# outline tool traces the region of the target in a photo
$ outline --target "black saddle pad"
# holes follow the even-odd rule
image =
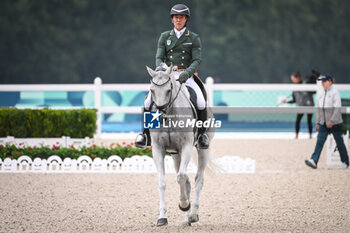
[[[187,88],[190,95],[190,100],[195,107],[196,105],[197,96],[194,90],[195,89],[190,88],[192,87],[186,86],[186,88]]]
[[[207,100],[207,95],[206,90],[203,83],[199,77],[194,74],[193,77],[195,81],[200,88],[202,92],[205,99],[206,102]]]
[[[198,116],[198,115],[196,111],[196,102],[197,96],[195,92],[191,87],[187,86],[186,86],[190,95],[190,100],[193,105],[192,110],[194,115],[197,120]]]

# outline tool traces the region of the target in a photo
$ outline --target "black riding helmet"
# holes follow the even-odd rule
[[[174,5],[171,9],[170,14],[171,18],[173,15],[186,15],[189,19],[190,17],[190,11],[188,7],[186,5],[182,4],[178,4]]]

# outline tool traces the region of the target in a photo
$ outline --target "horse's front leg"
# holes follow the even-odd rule
[[[190,144],[191,145],[186,145],[182,148],[180,156],[181,156],[181,160],[179,168],[177,175],[177,182],[179,183],[180,187],[180,200],[179,207],[182,211],[186,211],[186,212],[191,208],[190,199],[191,186],[187,172],[187,167],[191,159],[192,149],[192,145]],[[189,222],[188,219],[188,215],[186,215],[186,217],[185,221]]]
[[[159,217],[157,221],[157,226],[161,226],[169,224],[168,223],[166,215],[167,210],[165,202],[165,193],[166,185],[164,160],[165,152],[163,149],[156,145],[152,144],[153,158],[155,165],[157,169],[158,179],[158,185],[160,200],[160,212]]]
[[[204,182],[204,174],[205,168],[207,164],[209,155],[209,151],[208,149],[202,150],[198,149],[198,166],[197,173],[195,179],[195,195],[191,209],[191,212],[189,216],[189,221],[191,222],[195,222],[199,221],[198,211],[199,205],[199,198]]]

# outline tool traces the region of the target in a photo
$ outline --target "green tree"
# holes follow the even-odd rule
[[[172,27],[169,15],[170,8],[179,1],[105,0],[101,1],[85,0],[62,1],[58,0],[2,0],[0,6],[0,83],[91,83],[96,76],[100,76],[105,83],[134,82],[148,82],[148,76],[144,65],[155,67],[156,44],[160,33]],[[338,82],[349,82],[350,42],[350,2],[345,0],[311,0],[307,1],[297,0],[247,0],[235,1],[213,0],[182,1],[191,8],[190,30],[200,34],[203,46],[203,60],[199,72],[201,77],[213,76],[219,82],[289,82],[289,74],[298,69],[306,76],[313,67],[321,72],[334,75]]]

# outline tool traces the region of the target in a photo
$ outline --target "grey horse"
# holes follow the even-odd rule
[[[164,196],[166,187],[164,159],[167,152],[171,153],[174,163],[175,170],[177,174],[177,181],[180,186],[180,193],[179,208],[186,212],[185,217],[185,224],[190,226],[193,223],[199,221],[198,213],[200,193],[204,182],[204,171],[208,163],[209,157],[209,149],[199,149],[197,146],[198,158],[198,166],[197,173],[195,177],[195,197],[191,206],[190,200],[191,184],[187,172],[187,168],[192,156],[193,148],[196,142],[196,136],[193,130],[175,130],[173,126],[168,128],[160,130],[154,129],[150,130],[153,159],[157,168],[158,178],[158,185],[160,196],[160,213],[157,222],[157,226],[167,225],[168,221],[166,215],[167,210]],[[150,87],[153,103],[152,111],[158,110],[164,114],[169,114],[176,117],[182,114],[188,114],[192,112],[189,92],[185,86],[176,81],[176,77],[172,72],[172,67],[165,66],[166,71],[155,71],[148,67],[146,68],[151,77],[151,87]],[[214,130],[208,130],[207,133],[211,141],[214,135]],[[208,118],[213,119],[213,114],[208,111]],[[195,113],[192,113],[190,118],[195,119]]]

